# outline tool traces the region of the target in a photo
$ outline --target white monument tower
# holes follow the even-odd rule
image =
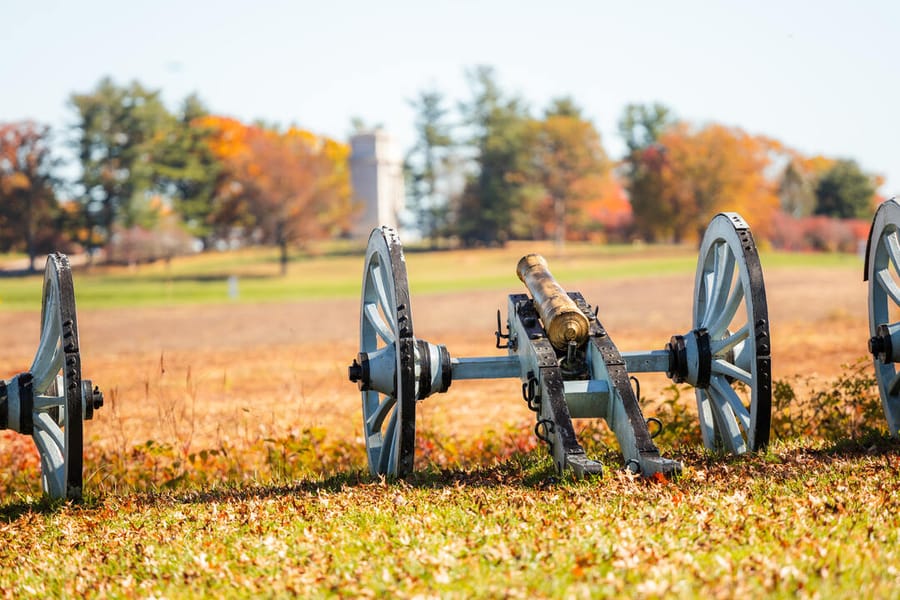
[[[354,237],[367,238],[372,229],[385,225],[398,228],[398,215],[405,205],[405,198],[402,162],[400,151],[393,139],[381,129],[354,135],[350,139],[351,150],[350,161],[351,179],[355,200],[362,204],[362,208],[356,219],[353,231]]]

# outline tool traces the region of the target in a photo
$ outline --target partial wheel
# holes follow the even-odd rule
[[[900,232],[900,205],[893,199],[883,203],[876,212],[870,232],[866,260],[865,278],[868,282],[868,310],[870,334],[869,349],[873,356],[875,372],[884,411],[891,436],[900,437],[900,378],[897,371],[897,363],[900,359],[900,282]]]
[[[49,256],[46,264],[43,292],[40,341],[31,369],[33,396],[33,438],[39,452],[42,470],[43,491],[52,498],[80,499],[82,494],[83,408],[80,356],[72,276],[67,257],[57,253]]]
[[[383,227],[372,232],[368,242],[363,280],[360,326],[360,362],[353,365],[360,371],[358,379],[362,392],[363,421],[369,468],[372,474],[402,477],[414,469],[416,392],[417,376],[415,366],[416,341],[414,336],[405,260],[399,238],[393,228]]]
[[[771,418],[771,352],[765,288],[759,258],[749,227],[737,213],[722,213],[713,218],[702,239],[695,282],[693,324],[698,350],[701,375],[696,391],[701,429],[704,443],[709,449],[722,448],[736,454],[762,449],[768,444]]]

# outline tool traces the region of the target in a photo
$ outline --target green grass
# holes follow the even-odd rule
[[[150,442],[121,450],[86,447],[87,499],[82,505],[49,502],[38,497],[38,463],[29,439],[12,434],[2,436],[6,453],[0,455],[0,587],[22,598],[71,597],[420,597],[627,598],[686,597],[897,597],[900,562],[900,443],[881,434],[882,421],[871,413],[880,403],[871,375],[858,364],[805,403],[811,414],[785,413],[784,400],[798,401],[780,385],[776,394],[776,416],[794,418],[796,426],[784,431],[782,418],[776,418],[776,439],[766,452],[735,457],[701,450],[697,423],[675,393],[667,410],[656,413],[667,424],[657,441],[663,455],[683,462],[683,474],[675,479],[636,477],[626,472],[608,429],[589,420],[578,435],[589,455],[605,464],[604,476],[583,481],[557,476],[543,445],[536,442],[529,423],[485,434],[481,439],[438,437],[426,427],[416,431],[418,470],[404,481],[387,481],[367,475],[362,441],[330,438],[325,430],[305,429],[282,439],[261,438],[248,445],[189,452],[182,445]],[[869,418],[861,430],[848,426],[862,414]]]
[[[800,440],[775,446],[768,454],[735,459],[687,450],[673,452],[689,466],[677,482],[643,480],[612,469],[601,480],[553,482],[542,454],[529,453],[496,465],[468,471],[428,472],[401,483],[385,483],[353,472],[325,479],[303,479],[284,485],[254,485],[167,493],[101,496],[83,506],[7,504],[0,518],[0,587],[22,597],[417,597],[848,597],[896,597],[900,555],[900,461],[895,443],[833,447]]]
[[[133,269],[115,268],[75,269],[76,298],[80,308],[159,306],[190,303],[225,303],[234,301],[229,296],[229,276],[238,277],[239,302],[299,301],[324,298],[356,298],[359,293],[363,263],[362,254],[343,249],[343,254],[296,258],[291,262],[288,275],[280,277],[276,251],[269,249],[255,249],[240,252],[207,254],[173,260],[170,264],[141,265]],[[541,246],[557,279],[568,286],[590,281],[661,276],[675,273],[692,274],[696,267],[696,250],[688,247],[606,246],[571,244],[560,254],[546,244]],[[515,274],[516,260],[530,248],[524,243],[510,248],[443,252],[407,252],[407,264],[411,293],[422,294],[476,290],[514,290],[520,286]],[[859,256],[840,254],[794,254],[770,252],[762,255],[763,269],[796,268],[863,269]],[[33,310],[38,306],[42,276],[0,278],[0,310]]]

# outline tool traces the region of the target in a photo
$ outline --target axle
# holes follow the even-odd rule
[[[66,402],[64,390],[57,395],[34,395],[33,377],[30,371],[15,375],[10,381],[0,381],[0,430],[5,429],[28,435],[33,434],[33,415],[35,410],[42,411],[46,410],[53,411]],[[81,401],[82,419],[89,420],[93,418],[94,411],[102,407],[104,402],[102,392],[88,380],[81,380]]]

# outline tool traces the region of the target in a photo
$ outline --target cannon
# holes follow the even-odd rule
[[[897,370],[897,364],[900,360],[900,232],[900,205],[894,197],[880,205],[876,211],[869,233],[865,256],[864,280],[868,286],[868,314],[869,332],[868,349],[873,359],[875,375],[890,434],[895,438],[900,437],[900,375]]]
[[[35,357],[29,370],[0,383],[0,429],[8,429],[32,437],[40,457],[43,492],[50,498],[80,500],[82,496],[83,466],[83,421],[92,419],[94,412],[103,405],[103,393],[89,381],[82,379],[80,352],[72,275],[68,259],[64,254],[56,253],[48,256],[45,268],[43,286],[40,337]]]
[[[604,418],[616,436],[627,470],[647,476],[678,474],[683,465],[660,455],[632,384],[631,373],[664,372],[672,381],[694,386],[703,441],[707,447],[739,454],[764,448],[768,442],[771,416],[771,353],[765,288],[757,250],[749,227],[738,213],[720,213],[712,219],[702,238],[694,288],[692,330],[672,336],[661,350],[620,352],[599,319],[599,312],[578,292],[565,292],[552,275],[545,260],[536,255],[527,255],[519,261],[516,271],[530,293],[509,294],[505,327],[498,312],[494,346],[507,350],[506,356],[453,357],[445,346],[415,337],[403,247],[395,231],[385,226],[372,232],[368,242],[362,280],[359,351],[349,368],[349,378],[361,391],[364,437],[371,474],[401,477],[414,471],[416,404],[434,394],[446,392],[454,381],[503,378],[520,379],[523,399],[536,415],[535,435],[547,445],[558,473],[570,469],[577,478],[602,473],[602,464],[586,456],[573,426],[573,418]]]

